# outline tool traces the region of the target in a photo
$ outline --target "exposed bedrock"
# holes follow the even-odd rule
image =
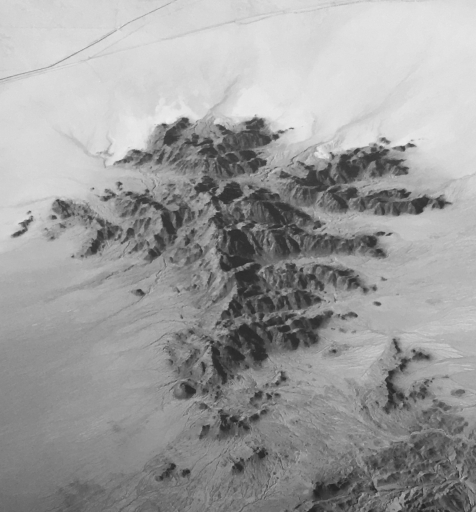
[[[128,243],[128,252],[135,252],[146,251],[147,258],[151,260],[163,253],[165,249],[173,243],[177,237],[179,229],[186,223],[193,219],[193,215],[189,207],[183,203],[178,205],[172,210],[167,208],[147,195],[126,193],[116,198],[114,206],[120,217],[127,220],[128,227],[125,231],[125,236],[121,239],[121,243]]]
[[[258,189],[249,194],[248,196],[239,201],[234,202],[232,206],[228,207],[225,211],[232,218],[234,222],[253,222],[259,224],[285,226],[283,225],[295,224],[301,226],[321,227],[323,225],[318,221],[314,221],[311,216],[300,209],[280,200],[279,195],[265,189]]]
[[[353,210],[361,212],[368,211],[376,215],[391,215],[396,216],[404,214],[420,215],[426,208],[437,209],[442,209],[450,204],[442,195],[435,198],[426,195],[414,196],[408,191],[404,189],[391,189],[372,192],[363,192],[352,186],[335,185],[323,191],[312,194],[297,187],[287,186],[294,191],[290,195],[291,199],[301,204],[314,204],[328,211],[341,213]]]
[[[191,390],[205,393],[234,378],[238,370],[263,363],[272,350],[292,350],[313,345],[319,341],[319,330],[334,316],[329,306],[337,293],[366,293],[377,287],[366,284],[354,269],[318,260],[329,256],[386,257],[378,236],[365,233],[331,233],[332,218],[324,223],[303,206],[316,204],[330,212],[369,211],[375,214],[420,214],[427,207],[442,208],[447,204],[444,198],[416,197],[402,187],[364,193],[378,179],[405,175],[410,171],[402,156],[415,144],[392,148],[384,138],[377,144],[333,154],[310,165],[298,162],[269,175],[266,159],[273,141],[279,138],[280,133],[274,133],[263,119],[256,118],[232,125],[217,124],[211,117],[195,122],[183,118],[170,125],[160,125],[153,131],[145,151],[134,150],[118,163],[140,167],[143,174],[150,173],[153,191],[131,192],[121,182],[98,197],[98,206],[59,199],[52,206],[57,222],[49,231],[52,237],[66,227],[76,224],[85,227],[90,239],[81,252],[85,256],[101,253],[107,248],[116,249],[116,257],[135,253],[150,261],[161,255],[173,265],[189,268],[188,290],[199,298],[204,310],[213,305],[216,322],[211,330],[190,329],[171,337],[169,347],[171,362],[182,380],[173,391],[177,397],[193,397]],[[160,178],[164,170],[181,171],[176,177]],[[304,257],[316,260],[302,265],[294,261]]]
[[[372,227],[374,234],[350,229],[359,223],[344,223],[346,212],[361,220],[361,213],[381,215],[425,214],[425,210],[445,208],[448,204],[443,196],[419,195],[399,185],[399,177],[410,173],[405,158],[416,146],[412,143],[394,147],[385,139],[365,147],[348,150],[320,159],[302,153],[276,169],[268,165],[281,133],[274,133],[263,119],[256,118],[237,124],[217,124],[212,117],[195,122],[183,118],[172,124],[157,126],[144,150],[131,150],[118,164],[135,168],[140,178],[134,186],[143,192],[133,192],[122,182],[86,203],[61,199],[54,201],[46,235],[53,239],[68,227],[81,226],[87,240],[79,254],[85,256],[121,257],[151,261],[161,256],[164,264],[141,267],[141,285],[128,283],[135,307],[152,307],[163,279],[177,279],[177,300],[196,308],[198,319],[180,318],[188,328],[170,332],[164,346],[173,375],[170,393],[177,400],[189,400],[201,415],[191,423],[194,440],[213,455],[212,442],[233,447],[252,438],[257,444],[248,454],[227,452],[227,470],[215,472],[238,481],[252,474],[274,491],[283,480],[265,473],[276,459],[275,471],[305,477],[314,488],[292,508],[298,512],[407,510],[470,511],[476,502],[475,445],[463,436],[468,425],[432,395],[432,379],[424,378],[411,383],[412,373],[431,359],[423,350],[404,348],[397,339],[371,369],[368,387],[355,389],[346,381],[355,394],[339,402],[336,410],[330,383],[322,400],[322,408],[305,404],[296,412],[286,393],[296,391],[295,367],[264,384],[256,377],[259,370],[277,371],[284,358],[272,356],[309,349],[322,342],[323,361],[330,364],[345,350],[336,337],[326,346],[332,328],[347,324],[353,329],[366,322],[365,311],[359,309],[359,298],[377,288],[352,268],[369,268],[369,258],[384,258],[392,248],[391,233]],[[175,456],[167,459],[157,472],[152,484],[161,491],[156,506],[173,508],[167,493],[193,494],[193,490],[178,487],[192,483],[201,463],[183,465]],[[340,418],[356,418],[355,445],[347,444],[332,462],[337,474],[326,470],[320,474],[306,473],[321,463],[311,460],[315,438],[323,437],[332,444],[332,425],[341,433]],[[274,457],[272,436],[282,428],[307,441],[287,459]],[[361,426],[382,433],[380,449],[369,448],[373,443],[361,442]],[[142,280],[149,267],[158,286]],[[349,307],[334,304],[341,299],[350,300]],[[190,450],[187,441],[176,452]],[[20,227],[28,229],[29,217]],[[410,422],[413,434],[407,437]]]
[[[385,383],[387,398],[386,402],[384,406],[384,412],[389,413],[392,409],[401,408],[409,408],[409,404],[416,399],[425,399],[428,395],[428,389],[432,379],[426,379],[422,382],[416,384],[411,390],[406,392],[399,388],[397,381],[400,376],[404,374],[408,367],[411,363],[429,361],[431,360],[431,356],[422,350],[414,349],[404,354],[400,346],[399,340],[395,338],[392,341],[394,352],[394,361],[391,367],[387,370],[387,374],[385,378]]]
[[[372,235],[359,235],[349,238],[342,237],[320,232],[310,232],[292,224],[285,226],[268,226],[252,223],[248,223],[235,228],[221,230],[218,241],[218,247],[220,251],[231,256],[238,255],[245,258],[251,259],[259,257],[284,258],[297,255],[316,256],[328,256],[332,254],[365,254],[375,257],[385,257],[383,249],[379,248],[377,238]]]
[[[327,310],[317,314],[306,315],[304,311],[289,310],[251,316],[242,315],[236,321],[225,319],[217,323],[213,334],[190,330],[183,331],[171,337],[168,344],[168,350],[173,367],[177,369],[182,378],[191,379],[198,383],[201,390],[206,393],[219,384],[224,384],[235,377],[237,371],[258,365],[267,359],[270,351],[295,350],[301,347],[310,347],[319,341],[318,330],[328,322],[332,316],[332,312]]]
[[[329,287],[346,291],[359,289],[365,293],[370,290],[353,270],[322,264],[311,264],[298,266],[290,261],[283,264],[271,265],[262,268],[259,264],[249,264],[235,272],[236,291],[222,314],[222,319],[229,319],[253,315],[260,313],[273,313],[277,311],[301,310],[323,302],[323,292]]]
[[[425,208],[442,209],[449,204],[442,196],[436,198],[432,198],[426,195],[411,198],[410,193],[404,189],[392,189],[390,190],[384,190],[351,199],[348,203],[348,207],[353,210],[362,211],[368,210],[377,215],[390,215],[397,216],[403,214],[410,214],[417,215],[422,213]]]
[[[333,478],[318,480],[314,486],[313,501],[297,508],[301,512],[335,512],[343,510],[350,512],[396,510],[412,512],[428,511],[443,512],[472,512],[476,498],[475,487],[476,478],[475,467],[476,448],[473,440],[457,437],[444,428],[414,432],[406,440],[392,442],[389,446],[362,457],[351,468],[345,468]],[[441,409],[441,404],[436,403],[427,410],[437,414]],[[465,421],[460,417],[454,416],[462,427]],[[452,420],[448,413],[445,419]]]
[[[173,392],[175,397],[181,399],[186,399],[190,398],[195,395],[196,391],[196,385],[193,381],[187,380],[179,382],[174,386],[174,390]]]
[[[336,155],[330,154],[329,160],[322,160],[316,165],[307,165],[301,162],[292,165],[287,172],[283,169],[280,174],[280,178],[286,180],[285,189],[294,201],[311,204],[317,200],[321,193],[337,185],[342,185],[380,178],[387,176],[398,176],[408,174],[409,168],[405,165],[401,155],[382,145],[373,144],[366,147],[346,151]]]
[[[182,118],[170,125],[164,124],[157,127],[151,135],[147,148],[143,151],[132,150],[121,160],[116,164],[130,164],[138,166],[150,163],[154,165],[160,165],[167,164],[185,172],[195,171],[202,172],[221,178],[226,178],[246,174],[252,174],[268,163],[260,154],[259,150],[279,137],[279,133],[273,133],[263,119],[257,118],[229,127],[214,123],[212,119],[204,119],[193,124],[186,118]]]
[[[391,418],[400,428],[408,422],[409,434],[401,441],[401,435],[381,448],[361,449],[362,453],[354,459],[352,464],[334,468],[334,474],[323,474],[316,479],[311,499],[295,509],[301,512],[333,511],[365,512],[396,510],[413,512],[428,511],[443,512],[472,511],[476,500],[476,476],[475,467],[476,447],[472,430],[460,409],[435,398],[431,390],[432,378],[416,382],[405,391],[398,383],[399,378],[412,366],[430,361],[432,357],[423,350],[403,348],[399,340],[394,337],[385,356],[387,368],[383,368],[384,403],[374,402],[371,407],[382,407],[386,414],[386,418]]]
[[[252,183],[245,184],[228,178],[254,174],[258,167],[266,165],[263,150],[281,134],[274,133],[263,119],[258,118],[228,126],[217,124],[213,118],[209,117],[193,123],[185,117],[170,125],[160,125],[154,130],[145,151],[133,150],[117,164],[133,164],[154,174],[166,166],[186,171],[192,181],[180,183],[179,189],[172,182],[153,194],[147,190],[143,193],[127,192],[120,181],[116,191],[108,190],[99,199],[108,204],[117,222],[105,219],[90,206],[62,200],[55,201],[53,211],[59,219],[70,224],[74,218],[92,231],[91,240],[81,254],[94,255],[118,241],[125,245],[121,253],[141,253],[150,261],[174,245],[174,261],[182,260],[189,264],[204,256],[208,248],[191,229],[180,238],[177,231],[194,219],[207,217],[219,230],[213,242],[221,254],[222,269],[226,271],[258,259],[289,258],[299,254],[318,257],[334,254],[364,254],[380,257],[385,253],[372,235],[336,236],[327,232],[323,223],[289,202],[301,204],[316,204],[331,212],[368,211],[378,215],[421,214],[425,208],[442,208],[448,204],[443,197],[433,198],[426,195],[415,197],[407,190],[398,188],[367,192],[361,190],[362,185],[387,176],[395,177],[409,173],[402,154],[416,146],[412,143],[392,148],[384,137],[375,144],[334,154],[311,165],[297,161],[281,171],[277,184],[284,195]]]
[[[51,208],[52,212],[62,220],[65,220],[73,217],[87,221],[91,221],[95,219],[95,214],[89,206],[85,204],[79,203],[69,200],[56,199],[53,203]]]
[[[86,257],[98,254],[102,251],[109,242],[120,240],[124,230],[120,226],[105,219],[95,211],[87,203],[80,203],[68,200],[56,199],[52,206],[52,210],[59,221],[47,228],[47,236],[51,241],[58,237],[62,230],[77,225],[86,228],[89,237],[79,252],[80,257]]]
[[[220,302],[222,311],[212,333],[193,329],[171,337],[168,347],[172,364],[182,379],[173,390],[177,399],[194,396],[192,391],[207,392],[235,377],[237,371],[260,364],[267,359],[270,351],[292,350],[313,345],[319,341],[318,331],[333,317],[326,298],[329,287],[333,290],[366,292],[370,290],[352,269],[317,262],[299,266],[289,260],[296,257],[327,257],[335,254],[377,257],[386,256],[376,236],[367,234],[335,235],[326,232],[326,226],[318,219],[285,201],[278,193],[257,183],[223,179],[245,173],[253,174],[256,170],[253,162],[260,158],[259,150],[277,138],[262,120],[256,118],[230,128],[207,121],[195,123],[183,118],[170,126],[159,126],[152,135],[146,152],[132,151],[122,163],[130,162],[154,172],[166,165],[183,170],[188,166],[194,169],[189,180],[184,178],[141,193],[125,190],[121,182],[115,191],[108,189],[98,199],[107,207],[107,220],[88,204],[57,200],[52,207],[62,226],[78,224],[86,228],[92,237],[82,252],[86,257],[115,246],[122,255],[138,253],[150,261],[163,254],[174,264],[192,266],[189,290],[203,294],[203,307]],[[226,165],[220,163],[220,158],[226,159]],[[348,177],[353,171],[346,169]]]
[[[299,290],[286,292],[270,291],[262,293],[257,290],[248,289],[242,292],[240,291],[237,297],[234,297],[228,306],[222,317],[226,319],[226,315],[232,318],[236,318],[243,315],[252,315],[259,312],[264,313],[271,313],[282,310],[304,309],[323,300],[320,297],[306,290]]]
[[[76,224],[87,228],[91,237],[81,251],[81,256],[88,256],[96,254],[102,251],[108,243],[116,242],[120,245],[126,245],[124,250],[128,253],[140,252],[149,260],[153,260],[177,239],[178,230],[186,223],[193,219],[193,213],[185,203],[174,205],[173,209],[168,208],[154,199],[149,193],[136,193],[128,191],[106,196],[115,219],[114,223],[106,220],[88,205],[71,201],[57,200],[53,203],[52,210],[62,222],[57,223],[49,229],[49,236],[54,239],[58,233],[58,229]]]
[[[332,312],[328,310],[310,317],[298,312],[285,311],[283,312],[259,315],[251,321],[238,322],[231,325],[225,324],[229,332],[220,339],[223,343],[236,349],[246,356],[250,356],[252,361],[260,361],[267,358],[267,352],[274,347],[289,350],[294,350],[301,346],[308,347],[318,342],[319,338],[317,332],[332,316]]]
[[[20,222],[19,225],[21,229],[18,230],[14,232],[11,236],[13,238],[17,238],[21,236],[27,232],[31,223],[35,220],[34,219],[33,215],[31,215],[31,211],[29,211],[28,213],[27,211],[28,218],[23,221]]]
[[[261,272],[268,283],[278,289],[286,288],[299,289],[311,289],[315,288],[321,291],[328,285],[330,285],[337,289],[347,290],[360,289],[364,292],[368,291],[362,280],[354,270],[346,268],[318,263],[313,263],[299,266],[293,263],[286,263],[280,267],[272,266],[264,267]]]
[[[407,149],[417,147],[410,142],[408,145],[391,148],[381,144],[373,144],[367,147],[354,149],[335,155],[331,153],[329,161],[320,161],[317,165],[307,165],[299,161],[279,174],[285,194],[295,203],[305,205],[315,205],[332,212],[345,212],[349,210],[369,211],[377,215],[421,214],[425,208],[441,209],[449,204],[442,195],[434,199],[426,195],[415,196],[405,189],[390,189],[371,192],[363,191],[360,187],[384,177],[392,176],[396,177],[407,174],[409,170],[400,154]]]

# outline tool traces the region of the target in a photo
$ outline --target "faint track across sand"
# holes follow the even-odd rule
[[[37,75],[75,65],[111,55],[116,53],[128,51],[166,41],[177,39],[179,38],[236,23],[240,24],[255,23],[272,17],[290,14],[299,14],[337,7],[363,3],[381,3],[385,2],[418,3],[427,2],[432,0],[332,0],[323,2],[319,0],[316,6],[299,9],[279,10],[246,16],[210,25],[174,35],[158,39],[155,41],[125,48],[107,53],[103,53],[114,45],[130,36],[131,33],[127,34],[122,38],[101,50],[98,53],[78,62],[66,63],[67,61],[106,40],[123,29],[179,1],[180,0],[172,0],[167,3],[130,20],[93,41],[87,45],[49,65],[16,74],[0,77],[0,84],[21,80]],[[133,33],[143,27],[139,27],[131,32]]]

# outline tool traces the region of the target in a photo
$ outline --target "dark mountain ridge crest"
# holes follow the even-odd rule
[[[57,199],[51,207],[56,221],[46,231],[52,240],[65,229],[76,224],[85,228],[90,237],[79,253],[81,257],[102,253],[107,247],[110,255],[123,256],[138,254],[150,262],[160,256],[177,267],[190,267],[191,276],[188,287],[206,305],[221,304],[222,311],[212,333],[180,335],[170,342],[182,348],[172,351],[174,364],[200,389],[210,388],[210,382],[225,382],[233,378],[236,368],[259,364],[267,359],[269,350],[294,350],[301,346],[308,347],[318,342],[317,331],[333,317],[329,289],[369,293],[377,287],[367,285],[353,269],[323,263],[318,260],[336,255],[383,258],[385,254],[378,237],[372,234],[333,235],[321,220],[302,210],[300,206],[314,204],[332,212],[372,209],[375,214],[421,213],[426,206],[442,208],[447,204],[442,198],[411,198],[410,192],[400,189],[363,195],[358,187],[388,175],[397,176],[409,173],[401,154],[415,147],[413,143],[391,149],[387,140],[361,148],[346,151],[312,165],[296,162],[279,172],[274,185],[268,172],[266,181],[271,187],[260,186],[261,174],[252,182],[243,179],[266,167],[266,150],[283,132],[273,133],[265,120],[258,117],[225,127],[208,117],[194,123],[183,117],[170,125],[160,124],[152,133],[145,151],[133,150],[115,164],[140,167],[141,172],[157,178],[153,191],[128,192],[119,181],[115,190],[108,189],[97,199],[108,208],[108,221],[90,204]],[[160,181],[161,171],[173,169],[183,175],[179,181],[169,177]],[[316,259],[316,263],[298,267],[292,260],[303,256]]]
[[[130,164],[136,166],[147,164],[153,166],[162,164],[172,166],[178,170],[187,173],[195,171],[207,173],[220,178],[224,178],[253,173],[266,164],[266,160],[260,157],[260,150],[279,137],[279,133],[272,133],[264,119],[254,118],[227,128],[221,124],[217,124],[209,117],[192,124],[188,118],[181,118],[171,125],[163,124],[155,128],[144,151],[132,150],[122,159],[116,162],[116,165]]]

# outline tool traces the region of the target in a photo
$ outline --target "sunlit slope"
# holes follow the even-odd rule
[[[282,3],[267,2],[268,16],[262,16],[250,2],[209,2],[178,2],[125,29],[120,33],[68,61],[68,66],[1,83],[1,116],[2,190],[4,207],[57,194],[80,193],[103,165],[86,155],[107,152],[117,158],[129,148],[141,145],[156,121],[169,121],[181,114],[199,118],[213,108],[215,114],[238,117],[257,114],[273,119],[280,128],[295,127],[291,138],[303,146],[323,142],[347,145],[367,142],[381,133],[395,140],[420,139],[420,158],[425,168],[454,178],[472,173],[475,97],[471,94],[476,72],[474,33],[476,7],[467,1],[389,2],[362,2],[325,8],[325,2],[313,1],[293,3],[293,11],[285,13]]]

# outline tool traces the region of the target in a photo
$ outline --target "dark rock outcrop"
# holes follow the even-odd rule
[[[221,313],[211,333],[193,329],[172,336],[168,347],[172,363],[183,380],[176,389],[175,394],[193,396],[192,390],[206,392],[233,379],[237,371],[262,364],[274,350],[294,350],[316,344],[319,339],[318,331],[334,317],[329,307],[338,292],[369,293],[377,288],[370,286],[352,269],[318,261],[332,255],[386,257],[377,233],[332,234],[322,221],[300,206],[313,203],[330,212],[370,211],[376,214],[419,214],[427,207],[442,208],[447,204],[443,198],[415,197],[407,190],[398,188],[367,192],[364,186],[386,176],[395,177],[409,173],[400,148],[390,148],[387,141],[330,155],[330,159],[311,165],[293,163],[280,172],[275,189],[261,186],[256,178],[245,180],[241,176],[252,175],[266,164],[266,149],[280,134],[272,131],[263,119],[256,118],[225,127],[208,118],[194,123],[183,117],[174,124],[157,126],[144,151],[133,150],[119,163],[142,167],[144,171],[159,175],[165,167],[184,173],[178,183],[168,183],[140,193],[125,190],[122,185],[113,191],[109,189],[98,199],[109,208],[108,221],[89,205],[58,199],[52,208],[60,223],[70,225],[77,223],[86,228],[91,237],[81,253],[85,256],[101,253],[107,248],[120,248],[120,255],[138,254],[150,262],[163,254],[171,264],[189,268],[192,276],[189,290],[204,297],[204,306],[220,303]],[[298,264],[291,260],[304,257],[315,259],[312,263]],[[357,314],[349,313],[340,316],[345,320]],[[194,382],[189,391],[187,382]]]
[[[257,118],[226,128],[207,119],[192,124],[187,118],[182,118],[170,125],[163,124],[157,127],[151,136],[147,149],[143,151],[132,150],[124,158],[116,163],[120,165],[129,164],[137,166],[152,162],[157,165],[169,164],[184,172],[198,171],[213,176],[224,178],[253,173],[266,164],[266,160],[256,151],[268,145],[280,135],[271,131],[263,119]]]
[[[26,213],[31,215],[25,220],[19,223],[19,226],[21,226],[21,229],[14,232],[11,236],[12,238],[16,238],[20,236],[21,236],[27,232],[30,225],[34,220],[34,218],[31,214],[31,212]]]
[[[431,358],[424,350],[403,348],[397,339],[377,365],[379,387],[357,391],[351,402],[340,393],[338,409],[328,406],[335,389],[307,409],[307,403],[295,413],[288,398],[297,385],[295,367],[287,375],[283,370],[264,383],[247,377],[264,368],[273,373],[277,359],[272,354],[309,349],[329,337],[326,328],[347,332],[342,326],[359,327],[358,314],[345,307],[332,311],[340,297],[357,304],[359,294],[371,294],[377,287],[351,268],[370,258],[385,258],[384,243],[392,251],[390,232],[351,232],[351,223],[341,222],[346,214],[419,215],[432,208],[441,210],[449,204],[444,197],[417,194],[398,185],[398,177],[410,172],[404,159],[415,144],[391,147],[388,139],[380,138],[378,143],[333,154],[320,160],[305,152],[285,162],[270,159],[273,141],[280,137],[260,118],[225,126],[209,118],[196,122],[183,118],[174,123],[157,126],[144,150],[132,150],[117,164],[139,169],[151,190],[127,191],[121,183],[94,198],[90,204],[59,199],[52,204],[50,237],[71,226],[81,226],[88,241],[80,252],[84,256],[102,255],[152,261],[160,257],[150,271],[178,276],[180,288],[201,311],[200,320],[185,330],[169,333],[164,345],[174,377],[173,395],[178,399],[192,399],[190,406],[200,417],[192,426],[197,445],[206,449],[213,443],[236,447],[232,440],[239,439],[241,453],[227,453],[231,480],[265,479],[272,493],[281,477],[265,473],[271,467],[294,470],[284,455],[275,453],[268,431],[280,436],[292,429],[306,440],[298,453],[319,453],[310,440],[314,434],[333,445],[333,464],[343,466],[335,476],[326,470],[312,476],[314,490],[293,509],[303,512],[402,510],[471,510],[476,500],[467,475],[475,481],[473,445],[461,436],[467,425],[463,420],[448,421],[449,405],[433,399],[431,378],[408,383],[410,373]],[[192,497],[194,483],[189,469],[180,470],[171,460],[181,463],[174,453],[154,474],[153,485],[162,489],[185,486]],[[414,432],[405,440],[400,424],[397,443],[390,427],[374,452],[365,442],[366,429],[377,431],[381,425],[393,425],[408,417]],[[358,414],[349,444],[339,446],[327,428],[335,418],[351,419]],[[322,347],[323,358],[330,364],[350,346],[333,342]],[[133,508],[173,507],[165,492],[154,501],[132,504]],[[198,456],[191,466],[194,475],[207,474]],[[366,448],[355,457],[346,447],[360,448]],[[146,295],[142,288],[131,291],[138,297]],[[176,454],[187,450],[188,436]],[[453,390],[453,398],[461,397],[463,390]],[[306,468],[313,467],[309,456]]]
[[[174,387],[173,393],[175,398],[182,399],[186,399],[190,398],[196,394],[196,385],[191,381],[186,380],[177,383]]]
[[[473,509],[475,493],[474,486],[476,475],[474,470],[475,454],[474,440],[466,440],[442,429],[411,433],[407,440],[393,442],[388,446],[365,456],[351,468],[342,468],[343,475],[333,479],[321,480],[315,483],[313,501],[298,510],[310,512],[334,512],[345,510],[350,512],[391,510],[396,503],[401,511],[469,512]],[[440,405],[435,403],[427,412],[437,415]],[[464,423],[460,417],[460,425]]]
[[[393,409],[398,408],[409,408],[409,400],[417,398],[422,399],[427,396],[429,381],[425,381],[417,385],[414,389],[407,393],[400,389],[396,382],[399,376],[405,372],[410,363],[421,361],[427,361],[431,359],[430,355],[420,350],[412,349],[408,355],[404,356],[398,340],[394,339],[392,342],[395,355],[395,361],[393,366],[388,370],[384,381],[386,386],[387,400],[384,406],[384,411],[388,413]]]
[[[412,197],[410,192],[404,189],[394,189],[369,192],[361,190],[361,185],[386,176],[399,176],[407,174],[409,169],[397,153],[416,146],[410,143],[405,146],[389,148],[381,144],[373,144],[367,147],[350,150],[331,156],[328,161],[322,161],[318,167],[299,162],[289,169],[290,173],[283,170],[280,175],[285,193],[294,203],[306,205],[315,204],[328,211],[342,213],[352,210],[361,211],[369,211],[377,215],[421,214],[425,208],[441,209],[449,204],[442,195],[434,199],[426,195]]]
[[[417,215],[422,213],[425,208],[441,209],[449,204],[443,197],[433,198],[425,195],[414,198],[410,198],[410,193],[404,189],[394,189],[390,190],[384,190],[355,198],[348,202],[348,208],[360,211],[370,210],[377,215],[390,215],[397,216],[403,214],[410,214]]]
[[[108,243],[116,242],[122,245],[127,244],[126,250],[129,254],[138,252],[143,253],[146,259],[150,261],[161,255],[163,251],[175,241],[179,229],[192,218],[191,212],[188,206],[183,203],[170,209],[157,201],[147,192],[141,193],[127,192],[123,191],[108,197],[108,202],[117,219],[117,224],[113,224],[100,216],[88,205],[71,201],[57,200],[53,203],[52,209],[60,220],[66,221],[67,225],[78,224],[88,229],[91,234],[91,238],[82,249],[80,255],[86,257],[100,253]],[[51,234],[55,229],[50,229]]]
[[[395,156],[389,148],[377,144],[373,144],[366,147],[345,151],[336,155],[331,154],[329,161],[322,161],[320,168],[313,165],[308,165],[298,162],[297,167],[291,170],[292,175],[285,171],[281,171],[281,178],[286,180],[285,190],[293,200],[301,204],[313,204],[321,194],[326,191],[330,205],[337,204],[340,210],[343,206],[342,200],[345,196],[334,197],[337,191],[344,190],[348,200],[356,192],[355,187],[348,188],[341,186],[387,176],[398,176],[408,174],[408,167],[404,164],[404,160]]]

